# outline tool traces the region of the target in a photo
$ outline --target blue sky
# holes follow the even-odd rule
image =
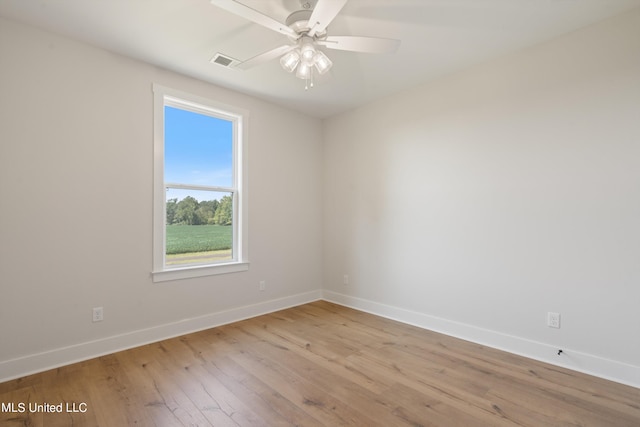
[[[200,185],[221,186],[228,187],[232,185],[232,138],[233,124],[229,121],[168,106],[165,106],[165,182]],[[211,195],[205,195],[200,192],[170,190],[171,194],[167,194],[167,199],[175,197],[181,199],[190,193],[199,200],[211,200]],[[215,193],[217,199],[220,193]]]
[[[193,112],[165,106],[165,181],[187,184],[222,186],[232,186],[232,122]]]

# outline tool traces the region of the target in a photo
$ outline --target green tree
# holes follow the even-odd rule
[[[198,225],[198,218],[196,212],[198,206],[198,202],[194,197],[188,196],[177,203],[177,208],[175,217],[176,223],[187,225]]]
[[[214,216],[214,223],[220,225],[232,225],[232,217],[233,201],[231,196],[224,196],[220,201],[217,209]]]
[[[177,198],[175,198],[167,200],[166,205],[166,223],[169,225],[174,224],[176,221],[177,203]]]
[[[219,204],[218,200],[211,200],[209,201],[202,201],[200,202],[196,211],[196,216],[197,214],[199,224],[214,224],[214,216],[216,211]]]

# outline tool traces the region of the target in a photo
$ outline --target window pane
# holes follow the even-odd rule
[[[203,114],[177,108],[165,106],[164,113],[165,135],[165,182],[207,186],[231,187],[233,183],[233,122]]]
[[[177,189],[167,188],[166,205],[166,256],[165,265],[169,267],[183,266],[193,264],[224,262],[234,259],[233,254],[233,229],[232,225],[233,211],[233,193]]]

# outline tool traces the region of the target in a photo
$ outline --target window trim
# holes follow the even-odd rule
[[[159,282],[245,271],[249,270],[248,251],[247,175],[247,148],[249,111],[214,101],[210,99],[165,87],[157,84],[153,84],[154,102],[154,175],[153,212],[153,265],[152,276],[154,282]],[[234,225],[232,254],[234,259],[228,262],[184,266],[167,268],[165,264],[166,242],[166,184],[164,180],[164,109],[165,105],[181,108],[187,107],[190,111],[212,114],[234,122],[233,166],[234,216]]]

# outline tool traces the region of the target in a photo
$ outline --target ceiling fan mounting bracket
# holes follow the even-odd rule
[[[285,24],[290,28],[297,33],[298,37],[296,38],[291,37],[294,41],[307,34],[311,30],[312,26],[309,21],[310,18],[313,12],[312,9],[302,9],[304,10],[299,10],[292,13],[286,18]],[[314,36],[314,39],[321,39],[325,37],[327,33],[326,28],[324,31],[316,33]]]
[[[317,3],[317,0],[300,0],[300,5],[302,9],[311,10],[313,10],[315,7]]]

